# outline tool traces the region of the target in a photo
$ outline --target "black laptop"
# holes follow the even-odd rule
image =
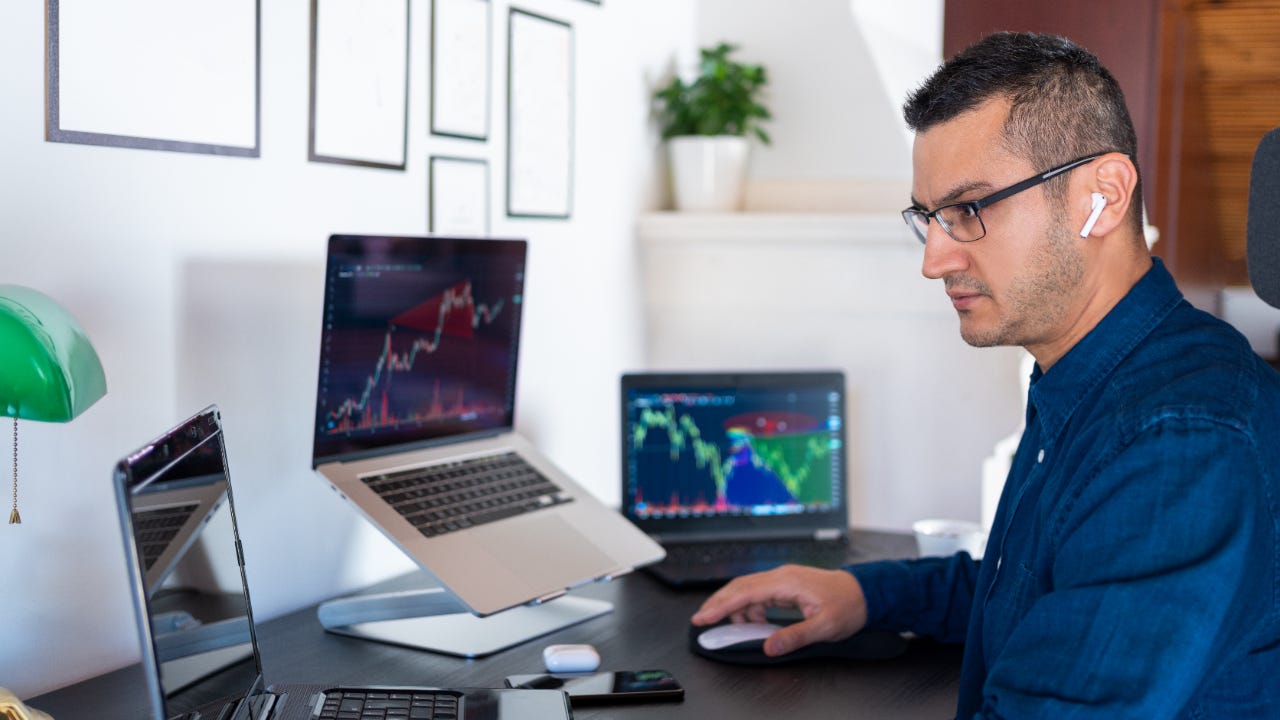
[[[625,516],[665,547],[667,558],[644,569],[668,584],[680,587],[707,587],[721,584],[732,578],[789,563],[835,568],[857,559],[858,552],[848,544],[844,377],[841,371],[630,373],[621,377],[622,439],[622,507]]]
[[[138,449],[117,463],[114,476],[129,576],[137,617],[147,689],[147,719],[246,720],[431,718],[505,720],[562,720],[572,717],[565,693],[552,690],[475,689],[385,686],[287,685],[264,686],[244,568],[245,553],[235,523],[235,511],[218,409],[210,407]],[[206,523],[179,565],[162,578],[147,574],[149,514],[156,498],[191,489],[206,489],[211,496],[226,498],[222,511]]]

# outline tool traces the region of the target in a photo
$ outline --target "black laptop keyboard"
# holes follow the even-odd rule
[[[460,693],[447,691],[425,691],[379,692],[334,690],[326,693],[324,702],[317,717],[321,720],[389,720],[398,719],[421,720],[456,720],[459,714]]]
[[[387,473],[363,478],[363,482],[393,507],[425,536],[431,537],[572,501],[569,496],[514,452],[510,452],[393,473]]]
[[[134,514],[133,523],[135,531],[135,538],[145,571],[149,571],[199,505],[195,503],[185,505],[141,511]]]
[[[663,562],[675,565],[696,565],[746,561],[774,561],[812,565],[820,567],[837,567],[845,562],[849,549],[847,542],[840,540],[820,540],[808,538],[793,539],[762,541],[709,542],[665,545],[668,555]]]

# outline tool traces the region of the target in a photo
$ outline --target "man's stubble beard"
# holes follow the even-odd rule
[[[1061,323],[1084,277],[1084,258],[1076,235],[1068,230],[1063,208],[1058,208],[1051,219],[1047,231],[1031,256],[1029,264],[1005,289],[998,307],[999,313],[994,326],[976,327],[961,318],[961,336],[969,344],[976,347],[1011,346],[1028,346],[1046,342]],[[985,285],[970,279],[959,279],[956,284],[984,289]],[[953,282],[948,278],[948,287]]]

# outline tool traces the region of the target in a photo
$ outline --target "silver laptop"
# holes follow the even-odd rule
[[[506,720],[562,720],[571,716],[565,694],[554,691],[375,686],[277,685],[266,688],[258,653],[243,558],[254,550],[243,548],[235,523],[234,499],[226,464],[224,439],[217,409],[211,406],[124,458],[116,466],[114,478],[132,594],[136,610],[146,681],[146,711],[133,715],[158,720],[181,717],[190,720],[269,720],[410,717],[500,718]],[[185,563],[195,563],[202,572],[189,572],[184,566],[182,575],[201,576],[200,583],[172,582],[158,588],[147,588],[145,526],[137,525],[138,512],[175,487],[206,487],[210,496],[224,497],[228,519],[203,524],[204,529],[186,553]],[[187,618],[181,625],[168,621],[176,612]]]
[[[625,374],[621,380],[621,428],[623,515],[663,544],[668,556],[645,569],[672,586],[703,587],[719,585],[734,577],[788,563],[834,568],[858,559],[858,552],[847,541],[848,509],[846,478],[844,374],[839,371],[802,371],[642,372]]]
[[[574,482],[513,431],[527,247],[524,240],[336,235],[329,237],[312,464],[335,490],[476,615],[485,616],[523,604],[550,600],[579,584],[621,575],[664,556],[661,547]]]

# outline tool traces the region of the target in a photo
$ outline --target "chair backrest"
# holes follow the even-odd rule
[[[1247,263],[1251,282],[1256,293],[1270,305],[1280,307],[1280,128],[1275,128],[1263,137],[1255,153],[1251,171],[1247,223]]]

